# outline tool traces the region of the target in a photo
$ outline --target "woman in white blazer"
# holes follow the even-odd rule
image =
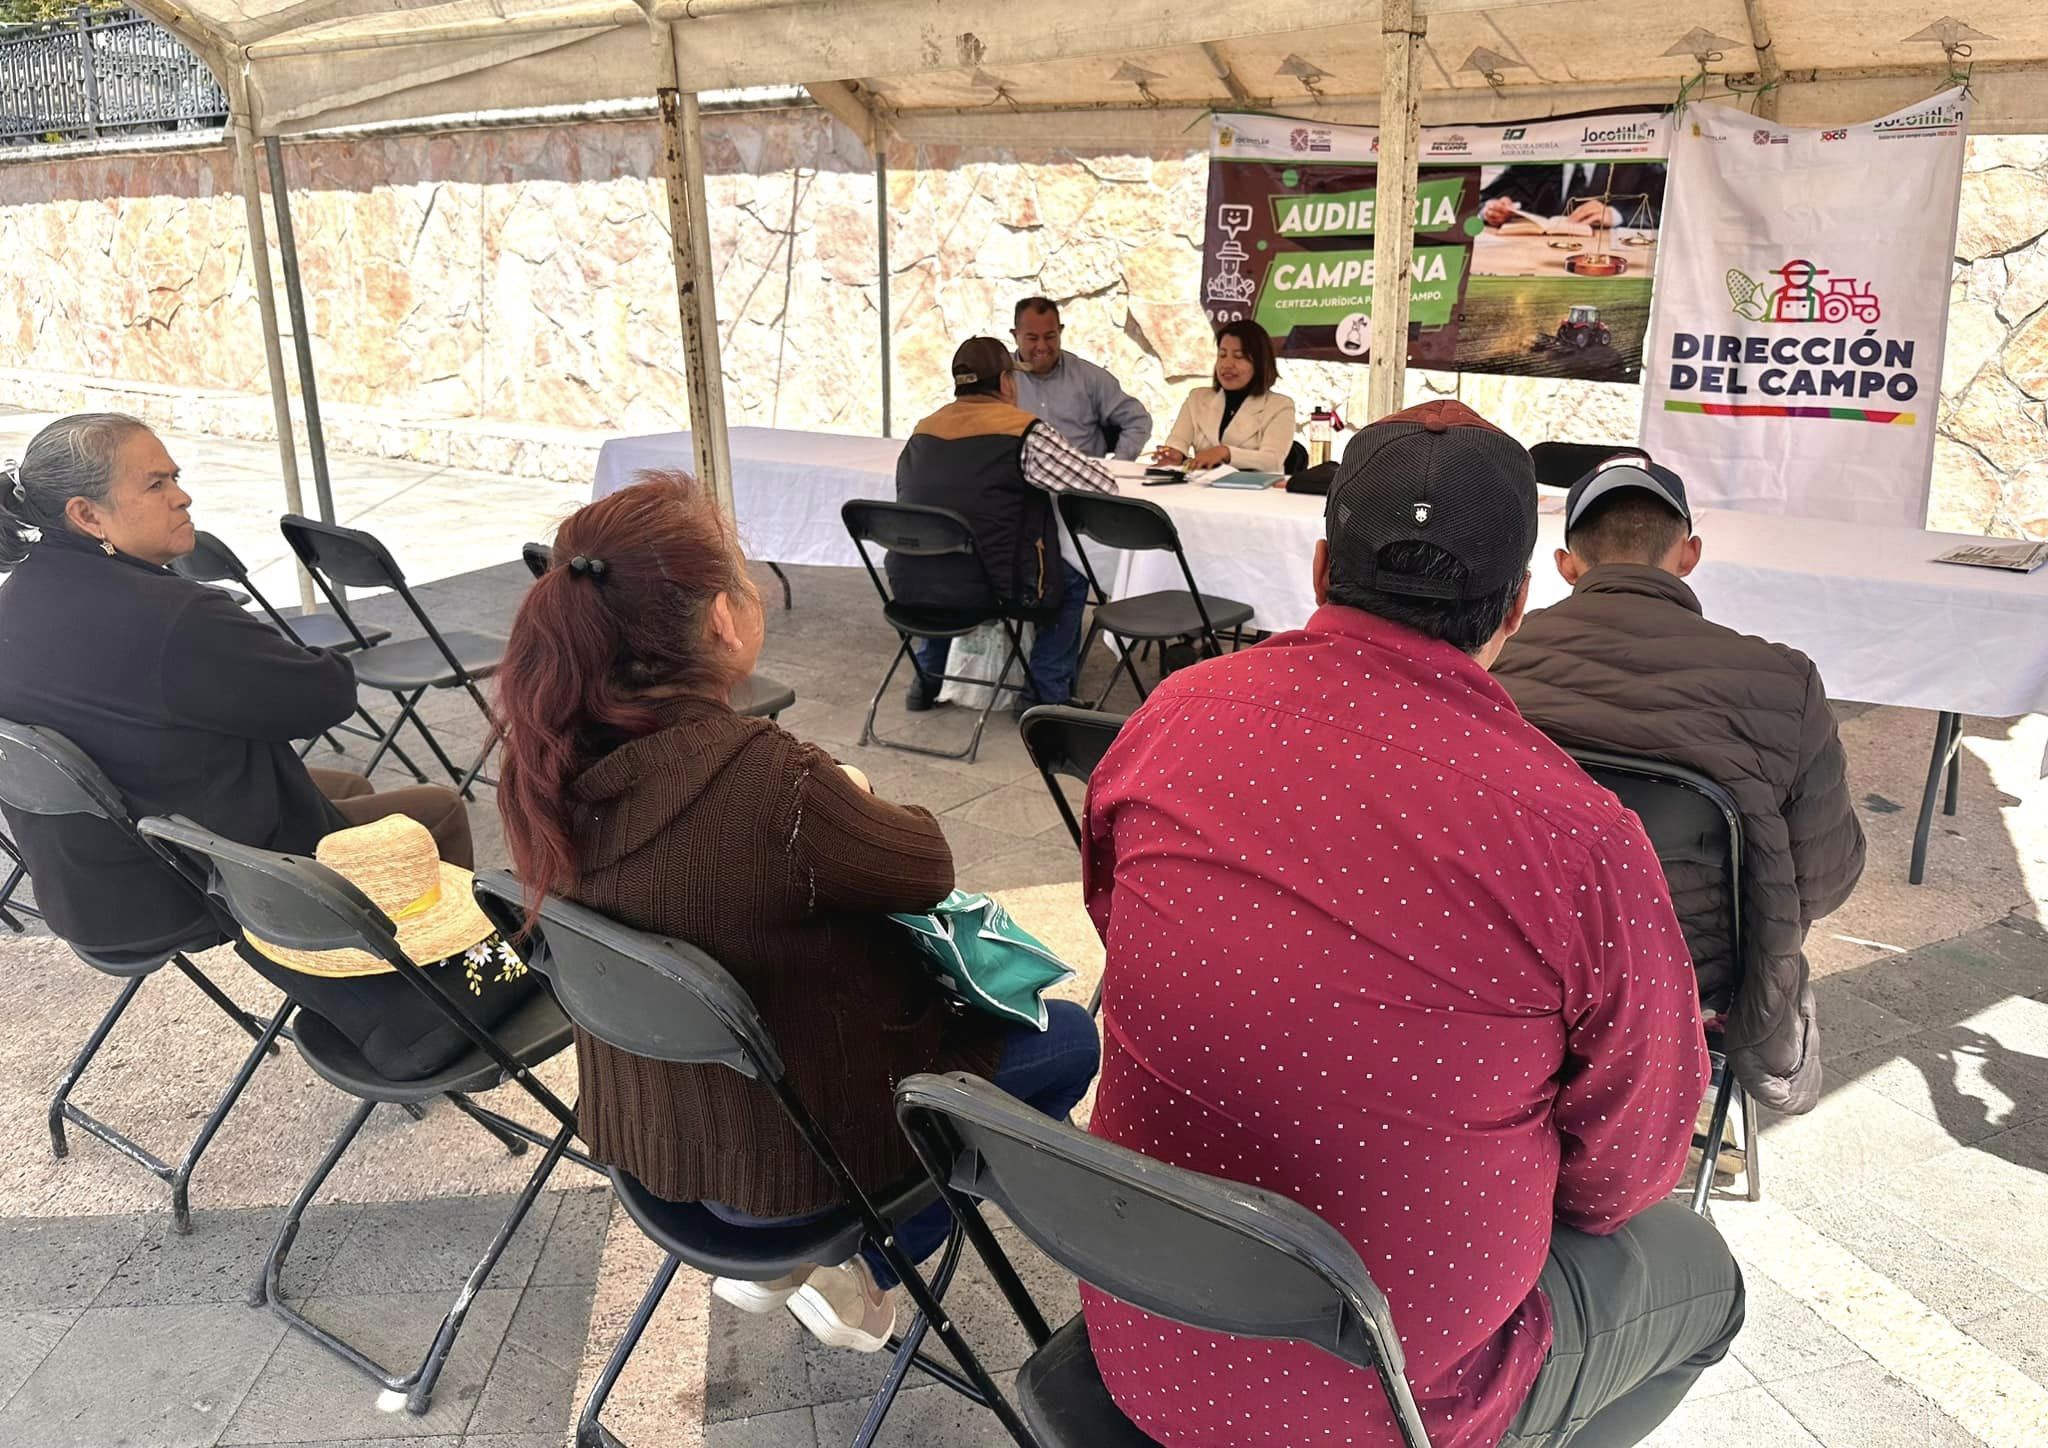
[[[1278,376],[1272,341],[1264,328],[1254,321],[1232,321],[1219,328],[1212,388],[1191,391],[1156,459],[1161,463],[1202,468],[1226,465],[1253,472],[1281,472],[1295,435],[1295,411],[1292,399],[1272,390]]]

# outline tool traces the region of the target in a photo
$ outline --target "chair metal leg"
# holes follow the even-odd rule
[[[277,1033],[267,1031],[265,1021],[245,1011],[214,982],[181,952],[171,957],[171,962],[225,1014],[251,1036],[259,1038]],[[278,1054],[274,1042],[269,1049],[272,1055]]]
[[[790,580],[779,565],[771,562],[766,565],[780,582],[783,590],[785,611],[789,611],[793,605],[791,586]]]
[[[509,1155],[520,1156],[526,1152],[528,1144],[524,1139],[500,1127],[494,1119],[494,1113],[488,1113],[479,1108],[464,1093],[450,1092],[447,1097],[461,1112],[479,1124],[505,1147]]]
[[[69,1105],[69,1096],[79,1079],[139,990],[146,976],[136,976],[127,982],[60,1079],[48,1109],[48,1123],[54,1157],[60,1160],[68,1155],[65,1125],[66,1119],[76,1119],[77,1110]],[[108,1142],[153,1170],[162,1164],[121,1137],[120,1142]]]
[[[1761,1200],[1761,1185],[1759,1169],[1760,1141],[1756,1101],[1738,1085],[1736,1089],[1740,1095],[1743,1121],[1743,1150],[1747,1201],[1756,1202]]]
[[[914,656],[912,635],[901,635],[899,649],[871,699],[859,742],[863,746],[872,745],[935,758],[974,761],[988,720],[1007,685],[1013,667],[1023,661],[1026,688],[1035,687],[1016,635],[1010,638],[1011,647],[1001,674],[995,682],[988,703],[978,717],[969,743],[965,749],[952,751],[886,739],[875,730],[873,721],[906,655],[911,658],[913,669],[921,682],[930,680],[947,681],[956,677],[944,673],[928,674]],[[988,684],[986,680],[962,679],[963,683]]]
[[[1939,716],[1914,838],[1909,873],[1909,884],[1923,884],[1934,811],[1945,771],[1949,773],[1949,813],[1953,813],[1957,772],[1959,767],[1960,715],[1944,711]]]
[[[934,1291],[902,1252],[893,1233],[875,1244],[895,1271],[924,1321],[929,1323],[964,1372],[968,1383],[961,1385],[934,1371],[938,1367],[919,1355],[915,1364],[963,1392],[971,1386],[970,1399],[988,1408],[1020,1448],[1036,1448],[1035,1441],[947,1313],[939,1294],[951,1277],[937,1278],[940,1290]],[[962,1231],[957,1214],[947,1254],[941,1261],[942,1272],[957,1264],[959,1239]]]
[[[311,1321],[284,1301],[280,1286],[282,1267],[298,1231],[304,1211],[374,1111],[377,1102],[361,1102],[290,1206],[252,1298],[252,1305],[266,1305],[288,1323],[380,1384],[390,1394],[403,1394],[407,1412],[418,1417],[428,1411],[434,1389],[469,1310],[567,1148],[574,1128],[565,1124],[550,1141],[546,1152],[530,1176],[508,1217],[454,1299],[420,1365],[409,1374],[395,1374],[358,1349]]]
[[[681,1264],[680,1257],[670,1255],[656,1273],[619,1342],[610,1356],[578,1418],[575,1438],[576,1448],[620,1448],[618,1441],[600,1425],[599,1417],[625,1365],[670,1286]]]
[[[179,1234],[190,1234],[189,1181],[200,1159],[267,1054],[274,1054],[276,1039],[295,1008],[295,1003],[288,999],[280,1006],[245,1058],[237,1074],[205,1123],[171,1178],[174,1229]]]
[[[913,1364],[921,1359],[919,1349],[929,1328],[928,1318],[920,1311],[896,1343],[890,1369],[871,1403],[861,1428],[853,1441],[852,1448],[871,1448]],[[956,1221],[948,1237],[940,1265],[934,1277],[933,1296],[942,1299],[957,1268],[963,1242],[962,1229]]]
[[[1733,1071],[1724,1054],[1717,1052],[1711,1057],[1721,1076],[1708,1129],[1701,1148],[1702,1156],[1692,1200],[1692,1211],[1705,1216],[1715,1169],[1736,1085]]]

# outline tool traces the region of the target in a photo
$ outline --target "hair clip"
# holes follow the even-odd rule
[[[12,497],[17,501],[26,503],[27,499],[26,489],[20,478],[19,471],[19,461],[10,460],[0,466],[0,477],[5,479]]]
[[[602,581],[608,571],[608,566],[603,559],[588,558],[582,555],[576,555],[569,560],[568,567],[572,574],[589,577],[596,581]]]

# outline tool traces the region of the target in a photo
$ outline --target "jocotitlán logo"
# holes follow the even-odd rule
[[[1837,276],[1806,259],[1793,259],[1767,275],[1778,277],[1780,284],[1773,289],[1758,282],[1736,267],[1726,272],[1726,282],[1735,314],[1753,322],[1838,324],[1852,319],[1874,325],[1881,317],[1881,301],[1869,285],[1848,277]]]

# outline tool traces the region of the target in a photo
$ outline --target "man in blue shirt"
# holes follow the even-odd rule
[[[1017,406],[1050,424],[1083,454],[1096,459],[1112,453],[1124,461],[1137,458],[1153,432],[1153,421],[1145,406],[1124,391],[1117,379],[1104,368],[1061,351],[1061,319],[1056,303],[1043,297],[1031,297],[1016,303],[1012,332],[1017,348]]]

